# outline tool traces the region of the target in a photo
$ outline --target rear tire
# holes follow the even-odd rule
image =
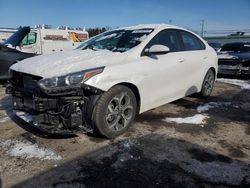
[[[118,85],[113,87],[102,95],[97,102],[94,110],[92,116],[94,126],[96,131],[102,135],[108,138],[114,138],[124,133],[129,127],[133,121],[137,110],[137,104],[136,99],[134,93],[127,87],[122,85]]]
[[[214,85],[215,80],[215,76],[214,72],[210,69],[209,69],[204,79],[202,86],[201,92],[199,94],[200,97],[205,98],[209,97],[211,95]]]

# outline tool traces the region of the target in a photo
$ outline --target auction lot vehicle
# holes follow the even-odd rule
[[[140,25],[116,29],[99,35],[87,41],[74,50],[33,57],[19,62],[11,67],[13,77],[6,89],[7,93],[12,94],[14,109],[28,114],[29,119],[25,119],[33,126],[51,133],[72,133],[81,132],[98,133],[109,138],[113,138],[125,132],[131,124],[136,114],[141,113],[164,104],[198,92],[202,97],[207,97],[211,94],[218,69],[217,54],[201,37],[183,28],[162,24],[151,25]]]
[[[209,45],[213,48],[214,48],[214,50],[218,52],[221,48],[221,44],[218,42],[208,42]]]
[[[11,76],[8,71],[10,66],[15,63],[22,60],[36,55],[45,54],[61,51],[73,49],[84,42],[89,37],[87,32],[82,30],[67,30],[45,29],[40,28],[34,29],[30,29],[30,27],[22,27],[5,41],[2,43],[0,43],[0,79],[9,79]]]
[[[250,43],[230,43],[223,45],[218,55],[219,61],[218,59],[219,66],[218,74],[233,75],[245,75],[249,76],[250,74]]]

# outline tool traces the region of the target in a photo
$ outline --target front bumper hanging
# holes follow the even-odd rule
[[[31,125],[44,131],[50,133],[63,133],[67,134],[81,132],[93,132],[93,127],[90,122],[89,115],[91,112],[93,104],[89,104],[97,100],[89,100],[97,97],[104,92],[100,90],[87,85],[84,85],[72,87],[67,87],[55,89],[45,90],[41,89],[38,85],[33,83],[33,88],[31,83],[21,84],[25,87],[18,86],[11,82],[6,86],[6,93],[13,95],[13,109],[18,112],[23,112],[23,114],[17,113],[15,114],[20,117]],[[28,87],[24,86],[28,85]]]

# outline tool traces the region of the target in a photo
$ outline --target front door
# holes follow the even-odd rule
[[[147,89],[147,94],[148,98],[146,102],[152,108],[176,99],[182,97],[184,89],[186,88],[185,81],[186,77],[185,73],[186,71],[185,56],[181,51],[181,47],[177,33],[177,30],[164,30],[157,34],[149,43],[144,49],[149,49],[153,45],[158,44],[167,46],[171,50],[165,54],[142,54],[142,66],[147,69],[148,75],[146,79],[145,78],[145,82]]]

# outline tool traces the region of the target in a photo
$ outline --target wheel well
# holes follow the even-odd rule
[[[137,104],[137,114],[140,112],[141,100],[140,94],[138,89],[137,86],[136,86],[133,84],[125,82],[122,83],[116,84],[118,85],[123,85],[131,89],[134,94],[136,98]]]
[[[214,74],[214,75],[216,79],[216,71],[214,67],[210,67],[209,71],[210,70],[212,70]]]

